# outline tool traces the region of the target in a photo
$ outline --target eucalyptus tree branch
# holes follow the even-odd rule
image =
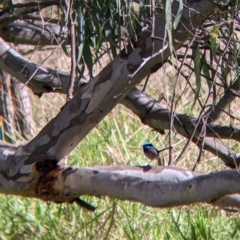
[[[143,32],[132,49],[132,44],[129,44],[127,51],[124,50],[95,77],[82,88],[62,109],[57,116],[44,127],[37,137],[23,147],[24,151],[29,152],[36,158],[40,152],[44,152],[44,159],[53,158],[58,161],[68,154],[123,98],[127,95],[131,88],[137,84],[161,63],[163,63],[170,54],[170,47],[168,42],[164,40],[166,24],[165,19],[165,12],[155,19],[157,28],[153,31],[158,40],[154,44],[154,50],[151,37],[151,31],[147,30]],[[211,14],[216,7],[207,0],[195,3],[191,3],[184,7],[181,19],[176,29],[172,31],[173,43],[172,47],[176,50],[185,42],[194,30],[206,20],[206,16]],[[179,2],[175,1],[171,4],[173,16],[177,14],[179,6]],[[66,139],[69,139],[69,144],[66,144]],[[39,159],[35,161],[42,161],[43,159]],[[194,7],[195,11],[191,11]]]
[[[11,42],[15,44],[23,44],[43,46],[46,45],[60,45],[63,40],[67,42],[69,42],[68,35],[68,30],[65,26],[61,27],[59,24],[51,23],[46,23],[42,26],[40,21],[35,21],[35,24],[19,20],[9,24],[4,28],[0,31],[0,36],[4,40],[8,42]]]
[[[119,199],[127,199],[143,203],[145,205],[156,207],[165,207],[186,205],[198,202],[203,202],[213,204],[222,197],[231,194],[240,193],[240,185],[239,187],[240,176],[239,172],[236,170],[223,171],[194,177],[186,171],[185,172],[180,169],[166,168],[156,167],[143,172],[144,168],[137,169],[137,168],[131,170],[124,167],[122,169],[115,171],[111,171],[111,166],[105,170],[101,170],[101,168],[85,169],[65,169],[60,176],[59,182],[63,182],[62,186],[57,186],[56,192],[58,193],[55,201],[62,201],[67,195],[67,198],[72,197],[73,199],[81,195],[105,196],[109,196],[109,192],[112,197]],[[185,173],[185,180],[179,180],[177,175],[173,174],[179,171],[182,178]],[[176,181],[170,178],[171,173],[172,173]],[[136,175],[131,172],[135,171]]]
[[[120,170],[113,167],[86,169],[77,169],[66,167],[64,158],[128,93],[133,87],[149,74],[170,55],[170,47],[168,42],[163,40],[165,35],[165,12],[156,19],[154,34],[158,40],[154,44],[154,50],[151,37],[151,31],[144,31],[133,47],[129,45],[128,52],[123,51],[94,78],[89,82],[66,104],[55,118],[50,121],[34,139],[25,145],[16,148],[4,145],[3,150],[0,155],[0,193],[11,194],[37,198],[49,201],[73,203],[82,195],[106,196],[135,201],[154,207],[163,207],[176,206],[200,202],[212,203],[226,195],[240,193],[240,174],[236,171],[225,171],[202,176],[196,176],[191,172],[175,168],[160,168],[138,167],[124,167]],[[173,43],[172,47],[176,50],[184,43],[195,29],[200,26],[215,9],[215,5],[206,0],[191,1],[184,2],[184,9],[178,27],[172,31]],[[55,83],[58,76],[53,74],[49,69],[47,74],[45,68],[38,68],[36,72],[31,72],[36,65],[28,63],[17,67],[15,74],[21,72],[22,81],[26,80],[35,77],[35,84],[48,77],[52,74],[56,76]],[[11,59],[8,54],[13,57],[12,66],[20,63],[15,60],[19,57],[22,64],[22,58],[3,44],[6,49],[0,53],[1,58],[0,65],[11,71],[10,63],[6,64],[6,59]],[[173,17],[178,11],[179,3],[175,1],[171,4]],[[38,87],[41,92],[41,83]],[[166,181],[161,181],[162,176]]]
[[[239,93],[240,87],[240,77],[238,76],[234,82],[228,87],[224,94],[217,103],[212,110],[209,116],[209,122],[213,122],[220,118],[221,115],[227,111],[230,106],[231,102],[237,97],[235,96],[240,97],[240,91]]]
[[[206,124],[206,137],[202,139],[201,133],[203,124],[199,124],[197,128],[196,134],[194,136],[192,141],[201,147],[202,141],[204,141],[204,149],[211,152],[216,155],[225,162],[225,164],[235,169],[236,165],[238,165],[240,160],[240,156],[236,156],[236,154],[233,149],[231,149],[226,146],[215,140],[215,138],[224,139],[234,139],[239,142],[240,138],[240,129],[234,128],[230,126],[223,126],[215,124]],[[158,132],[162,133],[165,129],[169,129],[170,114],[169,110],[165,109],[159,103],[145,95],[137,89],[133,88],[127,96],[123,99],[121,103],[125,106],[133,111],[141,120],[145,124],[149,126]],[[197,124],[197,119],[188,116],[183,114],[174,113],[173,126],[173,130],[184,137],[189,138],[192,134],[195,128],[196,122]]]
[[[13,146],[2,145],[0,141],[0,178],[1,182],[0,189],[1,193],[18,195],[42,199],[45,201],[52,201],[60,203],[65,202],[69,203],[80,202],[79,197],[83,195],[96,196],[106,196],[123,200],[135,201],[153,207],[168,207],[179,206],[202,202],[211,204],[225,208],[235,208],[239,209],[240,175],[238,171],[223,171],[204,175],[200,175],[190,171],[174,167],[154,167],[146,166],[140,167],[126,166],[112,167],[74,168],[59,166],[55,160],[49,161],[49,159],[36,163],[36,159],[24,151],[22,147],[14,148]],[[26,158],[20,158],[24,152]]]
[[[49,68],[39,66],[27,60],[11,47],[7,44],[0,38],[0,67],[3,71],[7,72],[13,77],[17,78],[21,82],[25,84],[28,82],[28,85],[36,95],[41,95],[42,93],[56,91],[54,92],[66,93],[66,90],[69,84],[69,74],[63,72],[57,71],[59,72],[53,70]]]
[[[34,92],[39,95],[46,92],[55,92],[66,93],[70,79],[70,75],[66,73],[56,71],[43,67],[41,67],[33,63],[28,61],[12,48],[9,47],[4,41],[0,41],[0,50],[2,54],[0,61],[0,68],[8,72],[23,83],[26,83],[29,78],[33,76],[28,85],[32,90]],[[234,128],[230,126],[223,126],[215,124],[207,124],[210,125],[206,134],[210,137],[214,137],[234,139],[238,142],[240,139],[240,131],[238,128]],[[146,110],[144,111],[146,101],[151,103],[155,100],[149,100],[146,96],[139,92],[135,97],[133,92],[138,90],[134,89],[123,101],[123,104],[135,112],[139,117],[142,111],[145,115]],[[229,160],[237,157],[233,150],[228,148],[222,144],[218,143],[212,139],[205,139],[205,150],[209,151],[217,155],[228,164]],[[158,131],[169,128],[168,110],[165,110],[155,117],[159,123],[160,128]],[[194,118],[191,118],[185,115],[180,114],[182,122],[186,118],[185,125],[192,128],[188,130],[190,134],[193,128],[194,130]],[[180,124],[179,129],[176,125],[175,128],[178,132],[178,133],[186,137],[190,137]],[[145,123],[157,130],[157,126],[152,126],[151,121]],[[84,85],[86,83],[84,79],[80,79],[80,84]],[[200,143],[196,137],[192,140],[199,145]],[[141,103],[140,104],[139,99],[146,100]],[[22,73],[25,66],[24,76]],[[134,111],[132,105],[136,106]],[[14,62],[14,69],[11,67]],[[154,105],[161,107],[160,105]]]
[[[42,9],[47,7],[55,5],[59,5],[60,1],[54,0],[44,0],[38,1],[34,0],[36,1],[30,1],[26,3],[20,3],[14,4],[13,2],[13,7],[14,11],[8,7],[5,8],[0,11],[0,29],[2,29],[6,27],[9,24],[13,22],[18,19],[20,19],[25,15],[30,13],[37,12]]]
[[[149,206],[158,207],[164,207],[177,206],[199,202],[206,202],[222,208],[229,209],[233,208],[240,209],[239,202],[239,184],[239,173],[236,171],[225,171],[201,176],[201,175],[191,171],[173,167],[156,167],[144,166],[140,167],[124,166],[82,168],[80,169],[67,167],[63,164],[62,166],[54,165],[54,161],[45,161],[40,163],[34,164],[25,156],[25,160],[19,161],[17,160],[21,155],[22,148],[0,141],[0,177],[1,181],[0,190],[3,193],[39,198],[46,201],[65,202],[73,203],[80,195],[107,196],[125,200],[137,201]],[[5,169],[12,169],[6,173]],[[14,160],[15,165],[12,166]],[[13,177],[16,180],[12,181]],[[41,178],[41,181],[36,179]]]

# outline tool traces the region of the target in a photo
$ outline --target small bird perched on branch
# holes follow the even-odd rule
[[[167,147],[163,149],[159,150],[154,147],[153,144],[149,143],[145,143],[142,145],[144,154],[147,158],[151,160],[151,161],[155,159],[158,160],[158,165],[163,166],[164,164],[164,160],[160,155],[161,152],[170,148],[171,147]]]

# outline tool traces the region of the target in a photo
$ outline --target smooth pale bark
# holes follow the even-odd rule
[[[16,176],[13,172],[9,172],[8,175],[15,175],[15,180],[8,181],[0,174],[0,191],[6,194],[15,194],[30,197],[36,197],[46,201],[65,202],[71,203],[81,195],[100,196],[107,196],[125,200],[136,201],[148,206],[157,207],[165,207],[186,205],[199,202],[204,202],[230,210],[239,208],[239,198],[240,188],[239,184],[240,178],[240,173],[236,170],[224,171],[201,176],[197,173],[175,167],[156,167],[144,166],[140,167],[124,166],[113,167],[109,166],[104,167],[82,168],[80,169],[67,167],[60,169],[55,168],[54,162],[45,161],[36,165],[35,164],[23,165],[19,162],[15,162],[21,169]],[[39,181],[37,186],[32,184],[26,187],[31,177],[33,181],[33,173],[37,171],[40,175],[41,181],[36,178],[34,180]],[[12,155],[15,151],[20,153],[20,149],[3,145],[10,150],[4,154]],[[0,164],[3,168],[4,159],[4,155],[0,155]]]
[[[58,182],[62,181],[63,183],[59,189],[57,185],[55,190],[59,191],[57,195],[56,201],[63,199],[66,194],[68,198],[72,193],[72,199],[80,195],[109,196],[120,199],[136,201],[154,207],[162,207],[177,206],[199,202],[214,203],[223,196],[235,193],[240,193],[240,187],[239,183],[240,179],[240,173],[236,170],[231,170],[208,174],[209,175],[195,176],[189,171],[171,167],[156,167],[144,172],[144,168],[122,167],[122,169],[116,170],[112,170],[112,166],[102,171],[101,168],[87,169],[67,169],[63,171]],[[174,176],[174,179],[171,178],[171,172]]]
[[[39,95],[46,92],[51,91],[63,93],[67,93],[67,89],[70,79],[70,75],[66,73],[61,72],[42,67],[28,61],[13,49],[8,46],[4,41],[0,40],[0,49],[9,49],[3,59],[2,66],[0,61],[0,65],[4,70],[9,69],[9,72],[14,76],[21,76],[20,80],[24,83],[26,83],[27,79],[21,75],[21,66],[25,66],[30,72],[35,73],[28,85],[32,90],[35,93]],[[169,129],[169,121],[170,117],[168,109],[164,108],[158,103],[135,88],[133,88],[124,99],[120,102],[135,113],[141,120],[141,121],[157,131],[161,132],[166,129]],[[233,150],[213,139],[209,138],[232,139],[240,142],[240,132],[239,128],[225,125],[220,125],[211,123],[207,123],[206,136],[204,140],[204,149],[216,155],[221,159],[229,166],[235,168],[236,166],[234,161],[238,162],[239,158]],[[185,114],[174,113],[174,130],[181,135],[188,138],[192,133],[195,127],[196,118],[190,117]],[[200,124],[193,141],[195,143],[201,147],[202,141],[198,137],[201,130],[202,124]],[[88,82],[84,79],[80,79],[79,84],[80,86],[84,86]],[[11,62],[15,62],[15,69],[10,68]]]
[[[154,35],[160,40],[154,40],[154,46],[151,36],[151,31],[144,31],[141,36],[135,44],[135,50],[129,45],[127,52],[123,51],[112,61],[94,78],[88,83],[76,94],[74,98],[65,105],[57,116],[43,128],[36,138],[24,146],[24,151],[31,152],[36,158],[39,152],[44,152],[47,158],[60,160],[70,152],[123,98],[130,90],[134,86],[150,73],[170,55],[170,47],[168,43],[162,41],[165,37],[165,13],[156,18],[155,26],[156,26]],[[184,8],[180,23],[177,28],[172,34],[174,40],[173,45],[174,49],[178,49],[188,38],[193,30],[202,24],[207,19],[202,15],[207,16],[215,9],[215,5],[205,0],[199,2],[190,4]],[[176,15],[179,5],[175,0],[172,4],[172,14]],[[195,8],[195,11],[190,10]]]
[[[20,54],[7,44],[0,38],[0,68],[6,72],[7,72],[13,77],[17,78],[21,82],[28,85],[32,90],[35,94],[41,96],[42,93],[56,91],[64,94],[63,88],[66,92],[69,82],[69,74],[63,72],[57,71],[59,72],[53,70],[49,68],[44,68],[24,59]]]
[[[128,52],[123,51],[101,71],[101,73],[88,83],[76,94],[74,98],[65,105],[57,116],[31,141],[26,145],[17,147],[0,144],[0,193],[12,194],[38,198],[49,201],[64,202],[72,202],[81,195],[106,196],[137,201],[150,206],[159,207],[176,206],[198,202],[206,202],[211,203],[226,195],[240,193],[240,174],[236,171],[226,171],[203,176],[195,176],[187,171],[170,167],[165,169],[157,167],[152,169],[126,166],[119,170],[114,168],[75,169],[66,167],[64,158],[129,92],[139,82],[150,73],[156,70],[170,54],[169,44],[163,41],[165,37],[165,15],[156,18],[155,31],[154,50],[150,31],[145,31],[135,44],[134,49],[128,48]],[[184,10],[179,25],[173,32],[173,49],[178,49],[188,38],[195,29],[199,27],[214,10],[216,6],[207,0],[184,2]],[[25,82],[30,76],[35,76],[34,67],[30,62],[30,70],[26,67],[20,79]],[[0,64],[11,72],[12,70],[5,62],[11,49],[1,50],[1,59]],[[179,2],[174,1],[172,5],[172,14],[177,14]],[[49,77],[44,69],[40,69],[44,75]],[[160,179],[165,174],[164,182]]]

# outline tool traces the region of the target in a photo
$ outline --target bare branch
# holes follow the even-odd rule
[[[129,91],[133,87],[149,74],[154,67],[165,61],[170,54],[170,49],[167,42],[157,41],[153,48],[151,37],[151,32],[146,30],[137,41],[133,50],[130,44],[126,53],[124,50],[111,62],[92,80],[82,89],[76,94],[74,98],[65,105],[57,116],[43,128],[36,138],[31,141],[24,147],[24,151],[31,153],[32,157],[32,161],[36,161],[40,152],[45,152],[45,159],[54,159],[59,161],[71,151],[124,97]],[[203,4],[197,4],[199,13],[193,13],[189,14],[189,10],[184,8],[182,16],[184,23],[179,24],[177,29],[173,31],[174,39],[173,45],[174,49],[178,49],[187,39],[191,33],[192,28],[200,25],[207,19],[202,16],[201,12],[206,15],[212,13],[214,6],[207,1],[203,0]],[[164,40],[165,20],[165,15],[164,13],[155,19],[157,28],[154,35]],[[172,12],[177,14],[179,2],[173,2],[172,7]],[[70,139],[69,144],[66,144],[66,139]],[[185,29],[187,25],[190,29]]]
[[[70,0],[71,1],[65,0],[65,4],[67,9],[67,24],[70,30],[71,51],[71,71],[69,84],[67,92],[67,101],[71,100],[73,96],[74,85],[76,76],[76,42],[75,37],[76,39],[75,32],[75,27],[72,15],[73,13],[73,2],[74,1]]]
[[[14,4],[14,11],[13,13],[9,7],[4,8],[1,12],[0,10],[0,29],[2,29],[6,27],[9,24],[13,22],[18,19],[21,19],[23,15],[30,13],[37,12],[41,9],[51,6],[55,5],[59,5],[59,1],[43,0],[39,1],[33,1],[26,3],[22,3]]]
[[[18,20],[12,23],[7,25],[5,28],[0,31],[0,37],[6,41],[11,42],[15,44],[23,44],[43,46],[44,45],[59,45],[62,41],[63,39],[68,42],[68,28],[67,30],[65,26],[61,27],[59,24],[49,23],[45,23],[43,27],[41,24],[36,24],[40,22],[39,21],[34,24]]]
[[[24,58],[16,51],[7,44],[0,38],[0,68],[6,72],[7,72],[13,77],[17,78],[21,82],[25,84],[31,77],[31,81],[29,81],[28,86],[32,89],[35,94],[40,95],[45,92],[51,92],[53,91],[62,93],[66,93],[66,90],[69,84],[69,74],[62,72],[56,71],[46,68],[39,66],[29,61]]]
[[[56,201],[62,201],[65,197],[69,198],[72,194],[72,198],[79,196],[77,195],[109,196],[120,199],[137,201],[149,206],[158,207],[164,207],[177,206],[199,202],[214,203],[223,196],[236,193],[240,193],[240,188],[239,183],[240,179],[240,175],[238,171],[225,171],[199,176],[192,177],[191,173],[181,169],[165,167],[167,168],[156,167],[143,172],[145,168],[135,168],[131,167],[128,172],[124,166],[120,171],[113,170],[113,172],[110,167],[105,170],[101,170],[101,168],[87,169],[65,169],[59,177],[57,182],[62,182],[63,186],[57,185],[57,189],[54,189],[58,192]],[[172,171],[173,175],[178,171],[184,181],[180,180],[176,177],[175,182],[171,180],[167,181],[168,180],[160,181],[163,176],[170,176]],[[132,176],[131,172],[136,172]]]
[[[10,145],[5,145],[0,143],[0,154],[1,158],[0,165],[0,192],[6,194],[11,194],[42,199],[45,201],[64,202],[73,203],[82,195],[98,196],[108,196],[114,198],[139,202],[146,205],[154,207],[165,207],[186,205],[199,202],[204,202],[216,205],[225,208],[239,208],[238,200],[240,196],[228,196],[231,194],[240,194],[240,175],[238,171],[224,171],[201,176],[193,172],[174,167],[154,167],[148,166],[136,167],[130,166],[81,168],[81,169],[59,166],[55,160],[44,160],[44,155],[41,162],[37,161],[32,164],[32,156],[25,152],[22,147],[16,148]],[[222,198],[227,196],[227,199]]]
[[[236,96],[239,97],[240,83],[240,77],[237,77],[237,78],[227,89],[224,94],[218,102],[213,108],[209,116],[209,122],[213,122],[220,118],[221,115],[226,112],[232,102],[236,97]]]
[[[170,113],[167,109],[163,108],[159,103],[145,95],[135,88],[133,88],[129,94],[123,99],[121,103],[134,112],[141,120],[145,124],[146,124],[155,130],[161,133],[164,129],[169,129]],[[235,161],[239,162],[240,161],[239,157],[237,157],[235,152],[231,149],[222,144],[214,140],[216,139],[204,138],[204,149],[209,151],[218,156],[229,166],[236,168]],[[195,128],[197,122],[197,118],[192,118],[184,114],[179,114],[175,113],[173,121],[173,129],[179,134],[189,139]],[[222,126],[215,124],[206,124],[206,137],[219,138],[234,139],[238,141],[240,138],[236,136],[240,133],[240,129],[236,129],[229,126]],[[201,147],[202,139],[200,134],[202,127],[202,123],[197,126],[196,133],[192,141]]]

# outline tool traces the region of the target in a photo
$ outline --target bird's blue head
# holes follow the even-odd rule
[[[147,142],[146,144],[145,142],[142,146],[144,150],[149,150],[153,148],[154,148],[153,144]]]

